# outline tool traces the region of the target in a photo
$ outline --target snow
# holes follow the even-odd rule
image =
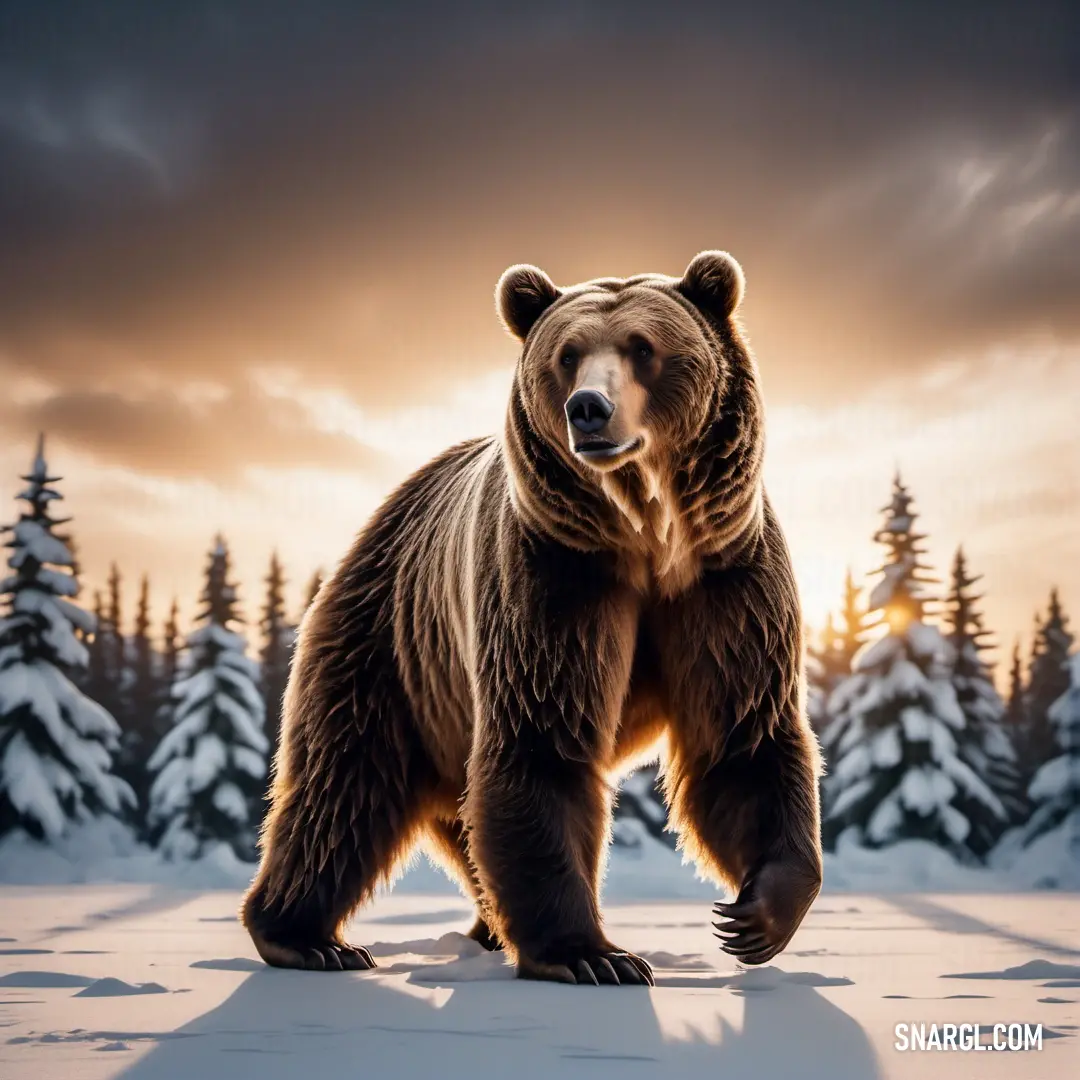
[[[1070,755],[1061,755],[1043,765],[1036,773],[1029,788],[1029,797],[1037,802],[1056,797],[1071,786],[1075,789],[1080,786],[1080,758]]]
[[[74,637],[71,612],[81,610],[66,602],[36,588],[23,588],[14,594],[12,605],[13,613],[32,614],[45,624],[42,634],[43,639],[52,649],[60,663],[74,667],[84,667],[88,659],[86,648]]]
[[[211,732],[202,736],[196,741],[194,751],[191,757],[189,774],[191,791],[201,791],[210,785],[224,768],[227,762],[227,753],[225,745],[217,735]]]
[[[21,568],[29,557],[41,564],[51,564],[61,566],[70,566],[72,561],[70,551],[65,543],[49,531],[42,523],[32,520],[21,520],[11,527],[15,549],[8,563],[14,569]]]
[[[224,783],[215,788],[213,796],[213,805],[224,814],[238,823],[243,823],[247,821],[248,809],[247,801],[239,789],[233,783]]]
[[[898,654],[901,648],[901,643],[898,638],[888,634],[874,642],[863,645],[855,655],[852,664],[852,670],[856,672],[872,670],[893,660]]]
[[[942,773],[924,766],[910,769],[905,773],[898,789],[901,799],[908,808],[916,811],[923,816],[927,816],[948,803],[955,793],[955,785]]]
[[[894,790],[878,803],[871,815],[866,828],[866,833],[870,840],[877,844],[885,844],[897,834],[903,822],[903,813],[900,806],[900,790]]]
[[[0,1074],[7,1080],[187,1080],[192,1077],[279,1080],[300,1075],[471,1078],[600,1078],[634,1076],[700,1080],[704,1076],[760,1080],[798,1076],[859,1080],[977,1075],[988,1080],[1062,1080],[1076,1061],[1077,992],[1064,986],[1048,994],[1046,984],[1077,981],[1076,895],[971,890],[971,878],[990,874],[950,865],[941,850],[912,841],[881,852],[849,851],[842,857],[855,891],[826,888],[785,953],[766,968],[746,970],[718,951],[709,925],[712,890],[701,887],[673,853],[651,838],[635,859],[614,854],[604,901],[607,930],[614,941],[647,957],[658,981],[654,989],[566,987],[517,981],[501,955],[484,953],[462,934],[472,919],[470,905],[439,877],[420,866],[351,922],[348,938],[371,947],[381,965],[375,972],[329,974],[265,969],[236,918],[242,879],[222,888],[178,877],[152,884],[0,887],[0,932],[14,949],[35,948],[36,956],[0,951]],[[976,1067],[949,1054],[899,1054],[893,1047],[895,1024],[914,1021],[993,1024],[1004,1020],[1043,1024],[1043,1051],[983,1055]],[[879,876],[898,864],[909,875],[940,874],[950,892],[888,892]],[[620,892],[623,865],[636,868],[653,895]],[[827,858],[827,878],[834,878],[838,857]],[[11,867],[3,849],[0,874]]]
[[[223,691],[214,695],[214,707],[229,718],[238,737],[254,750],[265,753],[270,746],[264,733],[257,726],[252,714],[258,717],[258,723],[262,723],[264,707],[261,697],[254,697],[244,705],[239,704],[231,694]],[[230,680],[223,679],[227,684],[232,685]]]
[[[908,577],[915,567],[915,561],[913,557],[908,557],[883,568],[881,580],[877,582],[869,594],[868,603],[869,610],[876,610],[885,608],[893,599],[899,585]]]
[[[0,780],[13,806],[24,815],[31,816],[39,822],[45,835],[50,838],[58,837],[63,831],[66,824],[66,817],[57,795],[61,793],[50,782],[44,770],[44,762],[31,748],[23,732],[17,730],[10,740],[0,760]]]
[[[921,657],[941,659],[946,650],[946,643],[937,627],[921,622],[915,621],[908,626],[905,636],[913,654]]]

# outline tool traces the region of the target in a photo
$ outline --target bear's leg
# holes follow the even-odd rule
[[[734,904],[717,904],[715,913],[727,921],[715,923],[725,950],[747,964],[759,964],[773,958],[787,946],[821,887],[821,864],[817,844],[816,778],[807,766],[808,749],[782,732],[779,737],[764,739],[754,751],[735,752],[715,763],[673,736],[667,769],[672,815],[686,851],[693,856],[699,868],[738,890]]]
[[[451,821],[440,818],[433,820],[428,830],[434,856],[461,887],[464,893],[480,907],[480,885],[468,851],[467,831],[459,817]],[[479,910],[476,919],[466,936],[477,942],[488,951],[498,950],[502,947]]]
[[[483,887],[483,908],[490,926],[516,957],[519,977],[582,984],[653,985],[652,970],[644,960],[610,942],[603,929],[599,903],[599,882],[608,833],[611,794],[601,774],[591,765],[526,752],[503,761],[498,753],[484,754],[471,775],[467,810],[472,827],[470,845]]]
[[[512,520],[500,534],[498,553],[487,556],[499,569],[478,581],[493,591],[479,597],[473,677],[475,720],[462,816],[468,827],[469,852],[480,882],[482,915],[517,965],[519,977],[585,984],[651,984],[649,964],[613,944],[604,933],[598,887],[609,836],[612,794],[602,771],[614,754],[620,718],[630,683],[638,629],[639,597],[615,579],[606,558],[577,551],[530,534],[515,534]]]
[[[822,874],[818,788],[821,755],[804,713],[802,694],[802,640],[798,600],[782,540],[774,540],[759,565],[707,575],[700,587],[666,608],[655,632],[661,647],[664,680],[672,705],[665,787],[675,825],[686,850],[706,873],[737,890],[735,903],[716,905],[724,950],[748,964],[764,963],[787,946],[819,890]]]
[[[367,969],[377,966],[367,949],[345,943],[340,930],[355,909],[370,899],[377,885],[386,882],[413,845],[423,824],[422,809],[412,798],[386,789],[378,777],[354,757],[351,770],[343,763],[335,776],[319,778],[332,786],[304,785],[276,797],[263,840],[263,857],[259,872],[245,899],[241,916],[261,956],[271,966],[317,970]],[[352,792],[363,807],[330,805],[343,792]]]
[[[333,591],[325,589],[309,612],[291,671],[271,803],[261,839],[262,864],[242,906],[242,919],[264,961],[275,966],[319,970],[364,969],[376,966],[367,950],[346,945],[340,933],[353,910],[370,899],[377,885],[387,881],[418,839],[433,811],[438,780],[390,656],[358,654],[341,635],[351,611],[327,611]],[[378,638],[361,625],[353,631],[361,649]]]

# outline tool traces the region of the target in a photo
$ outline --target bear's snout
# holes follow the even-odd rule
[[[601,392],[591,389],[583,389],[575,392],[566,400],[565,411],[567,419],[573,427],[584,434],[592,435],[601,431],[608,423],[615,411],[615,405]]]

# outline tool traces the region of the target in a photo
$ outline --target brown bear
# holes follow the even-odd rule
[[[755,365],[735,316],[744,289],[743,271],[729,254],[710,250],[694,257],[681,279],[658,275],[600,279],[562,289],[535,266],[512,266],[498,282],[497,307],[507,329],[522,342],[502,437],[477,439],[450,449],[406,481],[380,506],[303,620],[286,694],[283,729],[259,869],[241,913],[262,958],[274,966],[328,970],[373,968],[370,953],[343,940],[342,925],[422,840],[476,902],[473,939],[508,951],[520,976],[576,983],[651,984],[649,965],[607,939],[599,906],[615,777],[660,752],[671,819],[699,870],[738,892],[734,903],[717,905],[725,951],[752,965],[770,959],[786,946],[820,888],[819,752],[804,713],[800,604],[786,543],[762,486],[763,412]]]

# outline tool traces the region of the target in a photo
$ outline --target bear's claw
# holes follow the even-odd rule
[[[632,953],[617,949],[580,951],[576,957],[566,956],[563,963],[538,961],[521,956],[518,963],[518,978],[561,982],[573,985],[655,985],[654,977],[650,966],[646,961]]]
[[[715,914],[725,921],[713,923],[723,950],[746,965],[758,965],[772,959],[787,946],[820,889],[820,871],[782,861],[768,862],[756,872],[748,876],[735,902],[731,904],[717,903],[714,907]]]
[[[366,948],[335,941],[287,944],[263,939],[256,941],[257,949],[266,963],[272,966],[291,969],[317,971],[372,970],[378,966]]]

